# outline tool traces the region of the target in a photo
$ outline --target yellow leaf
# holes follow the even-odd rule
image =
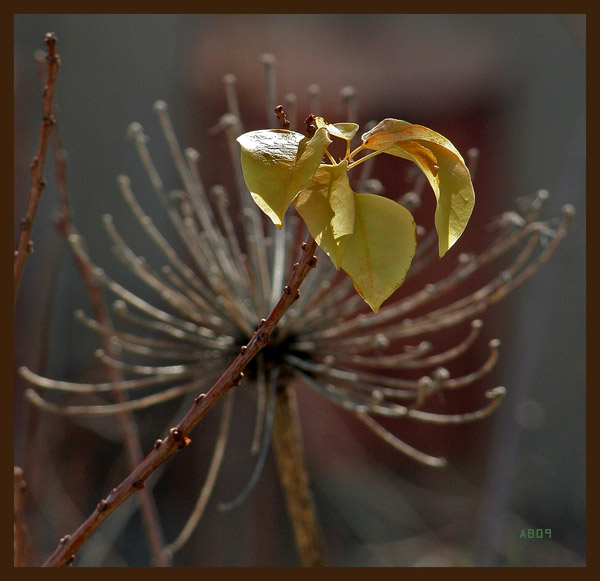
[[[416,163],[426,176],[436,196],[437,202],[435,222],[439,243],[439,255],[443,256],[462,234],[474,208],[475,196],[469,172],[460,153],[448,139],[432,130],[425,127],[394,119],[386,119],[362,136],[364,147],[408,159]]]
[[[354,232],[349,238],[342,258],[341,267],[351,278],[357,291],[375,313],[381,305],[402,283],[410,266],[416,247],[416,227],[413,217],[407,209],[390,199],[371,194],[355,194],[355,219]]]
[[[333,136],[344,139],[348,141],[352,140],[352,139],[358,130],[359,126],[355,123],[348,122],[342,123],[329,124],[321,117],[316,117],[315,121],[318,128],[325,127],[329,132]]]
[[[246,184],[255,202],[269,217],[277,227],[281,228],[283,217],[287,209],[300,190],[304,189],[310,182],[321,162],[325,151],[331,141],[325,128],[317,130],[311,139],[306,138],[302,134],[287,130],[259,130],[246,133],[237,138],[241,148],[241,162]]]
[[[315,174],[309,187],[301,191],[294,201],[294,206],[305,222],[313,238],[330,258],[337,269],[339,269],[346,244],[354,229],[355,216],[354,207],[354,192],[351,190],[347,175],[347,163],[345,160],[336,165],[321,165]]]

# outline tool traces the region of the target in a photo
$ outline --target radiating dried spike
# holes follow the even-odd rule
[[[140,375],[155,375],[166,376],[175,374],[177,378],[184,377],[196,374],[200,375],[203,371],[207,369],[207,361],[200,364],[182,365],[152,366],[135,364],[129,364],[109,356],[103,350],[99,349],[95,352],[96,357],[107,365],[126,371]]]
[[[431,367],[442,363],[455,357],[458,349],[462,352],[473,343],[478,334],[478,326],[477,333],[473,330],[466,340],[454,348],[426,359],[421,358],[433,349],[431,342],[423,341],[417,346],[402,352],[395,352],[390,354],[378,355],[358,355],[352,352],[348,352],[344,350],[338,352],[334,352],[339,363],[347,363],[369,367],[377,367],[383,369],[389,368],[394,369],[409,369]]]
[[[280,293],[284,278],[284,270],[286,266],[284,262],[286,256],[285,249],[285,243],[286,231],[283,227],[275,231],[275,245],[274,258],[272,262],[271,276],[272,274],[270,302],[269,308],[273,308],[279,299]]]
[[[273,123],[273,112],[277,103],[275,73],[275,68],[276,60],[275,55],[266,53],[261,55],[261,61],[264,65],[265,70],[266,104],[267,127],[271,127]]]
[[[354,415],[377,435],[396,449],[417,462],[433,467],[445,467],[447,463],[446,459],[442,457],[436,457],[428,455],[412,447],[392,434],[367,414],[363,413],[358,413]]]
[[[345,86],[340,92],[342,103],[342,110],[345,121],[356,123],[358,122],[358,116],[357,114],[358,108],[356,96],[356,89],[351,86]]]
[[[151,305],[126,289],[111,279],[100,269],[96,269],[95,273],[101,283],[128,303],[156,320],[152,322],[145,322],[146,325],[162,331],[178,338],[188,338],[196,343],[215,348],[223,348],[222,340],[206,336],[205,329],[189,321],[184,320],[174,316]]]
[[[178,255],[154,224],[152,220],[142,209],[135,198],[130,186],[130,179],[126,176],[119,176],[117,180],[121,193],[142,227],[151,240],[152,240],[168,259],[170,263],[199,294],[205,299],[210,302],[211,290],[198,277],[195,272],[181,260]]]
[[[237,81],[236,76],[230,73],[223,76],[223,81],[225,88],[226,99],[228,112],[237,117],[240,121],[241,126],[241,117],[236,87]]]
[[[241,166],[239,146],[236,141],[238,134],[236,127],[237,120],[232,115],[225,125],[225,129],[229,151],[232,162],[241,205],[243,209],[243,224],[246,241],[252,239],[256,242],[248,251],[248,260],[256,280],[262,280],[267,272],[266,280],[269,280],[266,251],[266,245],[264,240],[263,223],[262,216],[258,207],[252,200],[246,187]],[[267,293],[262,293],[262,297],[269,297]]]
[[[193,352],[187,352],[176,349],[163,349],[155,347],[149,347],[124,340],[118,339],[118,345],[122,350],[151,358],[156,358],[176,360],[185,362],[202,361],[209,363],[213,360],[220,359],[224,354],[229,352],[229,345],[223,345],[221,350],[217,349],[205,349]]]
[[[187,345],[177,345],[173,348],[181,355],[199,358],[200,357],[198,349],[203,346],[222,349],[226,348],[231,344],[233,340],[231,336],[223,335],[213,340],[206,339],[193,332],[179,328],[171,324],[153,318],[147,319],[135,315],[126,307],[127,303],[123,300],[117,300],[112,304],[116,314],[125,320],[145,328],[151,329],[167,335],[171,338],[187,343]],[[129,341],[152,347],[170,347],[166,345],[157,345],[137,340],[138,336],[130,337],[125,334],[119,335],[115,331],[114,335],[117,336],[122,344]]]
[[[471,148],[467,151],[466,158],[466,162],[472,181],[475,177],[476,172],[478,165],[479,160],[480,158],[480,152],[478,148]]]
[[[428,313],[410,322],[410,326],[405,321],[390,332],[390,338],[403,338],[441,329],[453,325],[478,315],[516,286],[514,280],[510,282],[500,275],[489,283],[468,296],[453,302],[449,305]],[[448,277],[438,284],[435,293],[445,292],[486,263],[497,258],[513,247],[523,238],[529,235],[536,237],[540,225],[530,224],[524,228],[512,234],[500,243],[493,245],[475,260],[467,264],[462,264]],[[338,325],[322,332],[314,332],[313,337],[336,337],[336,344],[347,346],[352,344],[361,345],[368,345],[368,341],[361,337],[345,340],[338,336],[357,327],[358,322],[364,325],[384,322],[417,305],[424,304],[432,295],[427,288],[413,295],[413,302],[401,301],[381,312],[376,321],[372,314],[357,319],[345,325]],[[509,269],[505,271],[520,284],[533,273],[540,264],[548,258],[558,242],[554,240],[518,277],[512,275],[514,268],[519,268],[534,248],[528,243]],[[561,230],[563,236],[567,226],[563,226]]]
[[[263,233],[262,218],[254,212],[248,212],[244,210],[244,217],[254,224],[253,232],[261,234],[247,236],[247,241],[249,245],[249,258],[255,257],[251,263],[255,269],[256,273],[256,279],[259,284],[260,294],[262,298],[260,312],[268,312],[270,305],[266,302],[270,300],[270,287],[271,283],[269,269],[266,252],[266,246]]]
[[[202,183],[197,173],[195,179],[181,151],[167,111],[166,103],[158,100],[155,104],[155,110],[158,114],[162,129],[174,162],[196,211],[197,216],[204,230],[207,234],[210,244],[210,248],[217,258],[213,263],[230,272],[234,269],[232,258],[225,253],[225,248],[220,244],[213,225],[214,220],[211,220],[212,213],[203,188]],[[197,256],[191,244],[195,238],[183,235],[181,223],[177,214],[171,211],[166,203],[166,199],[161,190],[156,190],[161,200],[165,202],[169,214],[183,243]],[[229,125],[225,130],[229,132]]]
[[[307,90],[308,98],[308,110],[317,116],[321,115],[321,109],[320,98],[321,90],[319,85],[315,84],[310,84]]]
[[[342,379],[351,382],[356,382],[359,377],[358,372],[346,371],[339,369],[332,369],[330,365],[328,365],[310,360],[305,360],[290,354],[284,355],[284,360],[298,369],[309,371],[311,374],[322,375],[335,379]]]
[[[215,330],[219,330],[222,332],[230,327],[228,319],[225,319],[220,316],[214,314],[213,310],[205,300],[193,289],[182,280],[169,265],[163,265],[161,272],[177,290],[189,298],[204,314],[203,324]]]
[[[243,272],[231,249],[224,242],[225,238],[217,226],[210,202],[206,195],[196,161],[199,156],[197,152],[191,148],[187,148],[184,152],[190,169],[193,187],[188,193],[195,211],[195,215],[205,231],[216,261],[234,287],[238,287],[244,284]]]
[[[499,353],[500,342],[497,338],[489,342],[490,353],[485,363],[477,370],[465,376],[444,380],[443,385],[444,389],[454,389],[463,387],[471,384],[485,376],[495,365],[497,361]]]
[[[574,215],[574,210],[572,206],[567,205],[563,207],[563,216],[554,237],[535,261],[530,264],[509,282],[505,285],[497,290],[490,298],[490,303],[496,303],[510,292],[519,286],[539,269],[539,267],[547,261],[555,250],[562,239],[566,235],[567,229]]]
[[[417,193],[413,191],[408,191],[399,198],[398,202],[406,208],[412,213],[420,206],[422,201],[421,196]]]
[[[186,522],[183,528],[175,540],[165,548],[173,553],[181,549],[189,539],[196,528],[203,514],[207,504],[212,494],[217,477],[223,460],[228,438],[228,434],[232,418],[232,412],[235,390],[230,390],[225,396],[219,429],[207,475],[195,505]]]
[[[116,246],[117,256],[127,265],[131,267],[131,271],[137,275],[139,279],[149,286],[158,293],[162,299],[166,301],[174,308],[186,319],[194,322],[201,326],[205,326],[210,321],[205,315],[198,312],[197,305],[191,301],[188,297],[166,284],[159,275],[152,270],[143,258],[135,255],[119,234],[113,223],[112,216],[108,215],[104,215],[103,220],[106,230]],[[214,329],[220,326],[211,325]],[[215,336],[213,331],[211,336]]]
[[[217,507],[219,511],[229,511],[241,505],[245,500],[256,485],[260,477],[270,448],[272,429],[275,407],[276,383],[279,373],[279,368],[275,367],[269,377],[267,404],[267,409],[263,433],[263,437],[256,465],[251,477],[243,491],[232,501],[219,503]]]
[[[264,365],[264,358],[261,352],[256,358],[257,368],[257,378],[255,382],[257,396],[256,415],[254,431],[251,446],[251,453],[256,454],[259,452],[262,435],[266,420],[267,408],[266,402],[267,398],[266,395],[267,389]]]
[[[297,98],[295,94],[291,93],[287,93],[284,97],[285,105],[286,103],[285,109],[288,120],[290,124],[290,130],[296,130],[297,124]]]
[[[409,410],[416,409],[420,409],[424,404],[427,398],[433,393],[436,388],[434,381],[428,376],[424,376],[419,379],[417,385],[417,396],[415,400],[411,406],[409,406]]]
[[[202,386],[209,384],[213,379],[214,376],[210,376],[200,381],[194,381],[190,383],[184,383],[154,394],[136,399],[115,404],[111,404],[72,406],[71,405],[61,406],[50,402],[42,398],[31,388],[26,390],[25,395],[28,400],[39,408],[59,415],[74,416],[90,415],[95,416],[113,415],[127,411],[131,411],[143,409],[165,402],[185,394],[196,390]]]
[[[38,375],[26,367],[22,366],[19,370],[20,375],[28,382],[40,388],[73,393],[85,393],[92,394],[112,392],[118,390],[123,391],[127,391],[149,387],[163,384],[173,382],[174,380],[186,378],[193,376],[194,372],[188,371],[161,376],[154,376],[145,378],[112,382],[92,384],[79,383],[49,379]]]
[[[375,157],[372,157],[361,164],[360,176],[356,187],[358,192],[366,192],[367,183],[371,178],[375,160]],[[374,128],[377,124],[377,121],[373,120],[369,120],[364,126],[363,133],[367,132]],[[352,121],[348,116],[346,121]],[[356,110],[353,114],[356,116]]]
[[[220,219],[225,229],[225,240],[229,247],[229,253],[236,264],[236,268],[239,277],[238,288],[239,288],[238,295],[247,297],[250,293],[250,283],[248,274],[247,265],[242,259],[242,251],[240,247],[237,235],[231,219],[231,214],[228,210],[229,202],[227,190],[222,186],[218,185],[211,188],[210,193],[212,197],[216,200],[217,211]]]
[[[409,411],[407,407],[391,403],[384,403],[378,404],[374,402],[371,394],[375,390],[379,390],[385,397],[387,388],[382,388],[377,385],[367,385],[341,380],[336,380],[340,383],[325,383],[322,378],[318,381],[311,375],[297,369],[296,373],[316,391],[336,404],[347,410],[355,412],[368,412],[390,417],[406,417]],[[400,400],[400,390],[393,390],[396,397]],[[415,392],[403,394],[407,397],[414,398]],[[347,387],[343,387],[342,383],[347,383]]]
[[[498,387],[493,390],[486,392],[486,397],[492,401],[485,406],[477,411],[458,414],[447,414],[449,415],[431,413],[418,410],[411,410],[407,417],[413,419],[415,419],[429,423],[440,424],[462,424],[481,420],[490,415],[498,406],[506,394],[506,390],[502,387]]]

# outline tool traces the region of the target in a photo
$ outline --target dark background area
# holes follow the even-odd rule
[[[441,472],[418,466],[369,436],[351,419],[306,389],[299,389],[308,464],[332,565],[584,565],[586,557],[585,269],[586,237],[586,60],[585,15],[16,15],[14,21],[14,124],[15,242],[29,192],[29,165],[39,142],[41,89],[33,57],[48,31],[56,32],[61,59],[57,95],[62,142],[68,153],[69,186],[76,223],[94,260],[125,285],[132,277],[112,257],[100,216],[107,212],[125,221],[126,210],[114,178],[126,172],[134,183],[145,180],[126,130],[131,121],[141,122],[158,152],[163,145],[152,105],[158,99],[166,100],[181,144],[199,149],[204,183],[229,185],[232,179],[224,139],[210,132],[226,109],[222,76],[232,72],[237,78],[242,119],[247,130],[275,124],[265,117],[262,53],[276,55],[278,99],[290,92],[297,94],[299,120],[308,114],[307,87],[314,82],[321,87],[322,113],[329,122],[340,122],[340,89],[351,84],[357,91],[359,124],[389,116],[428,126],[445,135],[463,152],[477,146],[482,154],[475,182],[477,205],[461,249],[477,248],[486,223],[515,206],[515,199],[545,188],[552,195],[542,216],[555,217],[566,202],[574,205],[577,213],[567,238],[540,273],[484,316],[486,338],[501,338],[501,360],[482,387],[505,386],[509,394],[496,415],[478,425],[418,429],[417,440],[449,457],[449,467]],[[29,524],[38,561],[54,548],[59,537],[74,530],[102,496],[124,476],[122,464],[112,465],[120,444],[100,436],[104,428],[36,413],[23,400],[24,383],[15,375],[15,463],[27,469]],[[100,380],[101,370],[92,356],[98,339],[74,320],[72,312],[90,305],[71,258],[52,221],[58,205],[51,166],[33,234],[35,251],[26,266],[15,311],[15,368],[24,365],[57,379]],[[176,558],[175,565],[296,565],[295,554],[272,457],[259,485],[243,507],[224,515],[215,510],[216,501],[232,498],[245,484],[254,463],[247,451],[253,420],[252,401],[241,397],[236,405],[236,428],[215,496],[194,537]],[[200,486],[216,418],[208,417],[191,454],[172,463],[155,488],[168,541],[177,534]],[[137,518],[123,509],[121,530],[116,513],[79,553],[78,564],[143,565],[149,561]],[[523,528],[552,529],[552,540],[520,540]],[[380,177],[389,193],[404,185],[384,164]],[[140,414],[140,425],[152,442],[157,435],[151,414]],[[162,179],[174,176],[170,161],[157,155]],[[160,225],[160,206],[144,199],[148,211]],[[131,244],[144,249],[145,237],[131,230]]]

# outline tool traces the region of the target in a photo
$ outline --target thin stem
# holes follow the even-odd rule
[[[14,470],[14,567],[23,567],[27,565],[27,528],[25,524],[24,513],[25,509],[24,496],[26,488],[26,484],[23,478],[23,470],[15,465]]]
[[[385,150],[378,150],[372,152],[357,160],[353,162],[348,165],[348,171],[359,165],[364,162],[373,157],[383,152]],[[352,156],[359,151],[363,147],[361,146],[355,150],[351,155],[350,159],[352,159]]]
[[[43,177],[46,156],[50,134],[55,121],[53,111],[57,74],[60,63],[60,57],[55,51],[57,39],[55,33],[48,33],[45,38],[45,42],[48,49],[48,53],[46,59],[48,63],[48,73],[47,82],[43,92],[43,107],[42,126],[38,151],[31,164],[31,182],[30,193],[26,213],[21,222],[21,232],[14,260],[14,302],[16,302],[17,292],[26,261],[33,250],[31,235],[39,201],[43,190],[46,184]]]
[[[138,466],[105,498],[100,501],[94,511],[74,533],[63,538],[44,566],[66,566],[72,562],[76,552],[99,526],[126,500],[136,492],[143,489],[145,480],[161,465],[178,451],[186,447],[191,441],[188,435],[195,426],[225,393],[242,381],[244,369],[260,350],[269,343],[271,334],[287,310],[299,297],[299,287],[308,273],[318,263],[314,254],[318,244],[310,237],[308,242],[302,245],[302,256],[296,264],[279,300],[266,319],[261,320],[260,324],[247,345],[242,347],[239,354],[223,374],[206,393],[198,396],[190,409],[177,426],[171,428],[167,437],[163,440],[157,440],[152,450]]]
[[[104,352],[110,357],[115,358],[120,350],[113,341],[112,324],[99,283],[94,273],[94,266],[85,252],[73,252],[75,263],[89,296],[95,320],[98,324],[100,337]],[[170,554],[164,550],[165,543],[159,519],[157,506],[149,490],[143,490],[139,502],[144,528],[156,566],[164,567],[172,565]],[[61,210],[57,224],[59,230],[67,241],[77,234],[71,211],[67,183],[67,172],[66,155],[61,146],[59,128],[57,122],[54,136],[55,148],[56,183],[60,199]],[[130,411],[118,411],[117,416],[129,465],[132,470],[144,458],[134,417]],[[113,386],[112,390],[117,406],[126,406],[128,402],[125,392],[116,386],[123,380],[120,369],[110,365],[105,365],[109,383]]]
[[[292,522],[297,551],[302,566],[324,566],[324,561],[322,537],[316,514],[314,499],[310,488],[308,475],[305,465],[302,439],[295,393],[293,388],[280,382],[277,389],[272,437],[281,482],[286,499],[288,514]]]
[[[198,498],[195,506],[182,530],[174,541],[168,545],[167,549],[173,554],[182,548],[189,539],[196,528],[202,516],[210,498],[221,466],[224,455],[227,442],[229,428],[231,424],[234,391],[230,391],[225,398],[221,422],[212,458],[205,482]]]

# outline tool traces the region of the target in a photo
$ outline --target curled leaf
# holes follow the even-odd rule
[[[355,220],[354,195],[349,183],[347,173],[347,163],[345,160],[336,165],[321,165],[315,174],[309,187],[300,192],[294,201],[294,206],[305,222],[313,238],[330,258],[337,269],[339,269],[344,251],[350,235],[353,233]]]
[[[355,220],[354,231],[347,242],[340,267],[350,276],[357,291],[375,313],[381,305],[402,283],[410,266],[416,247],[416,226],[413,218],[409,211],[399,204],[387,198],[371,194],[355,194]]]
[[[283,217],[287,209],[297,194],[309,184],[321,162],[325,151],[331,141],[325,128],[319,128],[310,139],[297,132],[279,129],[251,131],[238,137],[242,152],[241,157],[242,168],[246,184],[255,202],[269,217],[277,227],[281,228]]]
[[[462,156],[450,141],[438,133],[425,127],[394,119],[385,119],[362,136],[364,148],[380,151],[413,161],[425,174],[436,196],[437,202],[435,222],[439,243],[439,255],[443,256],[458,239],[464,230],[474,207],[475,197],[470,175]]]
[[[316,117],[315,121],[318,128],[325,127],[331,135],[350,141],[354,137],[358,130],[359,126],[355,123],[348,122],[342,123],[329,124],[321,117]]]

